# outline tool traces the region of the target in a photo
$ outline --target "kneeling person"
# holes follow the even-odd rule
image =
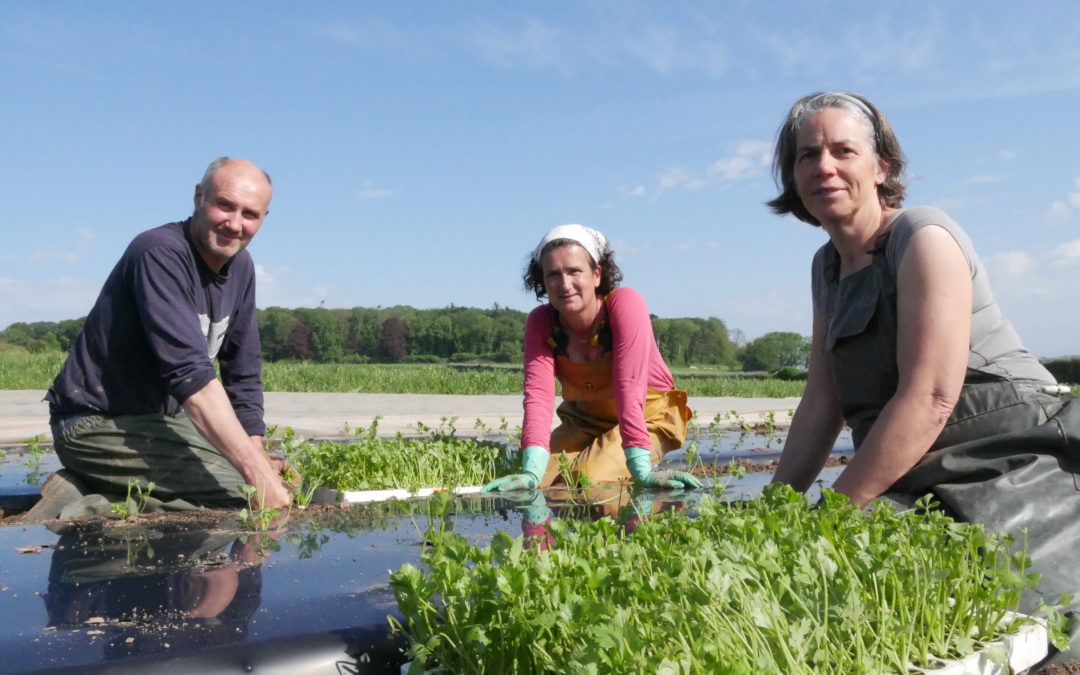
[[[654,468],[665,454],[682,446],[691,414],[685,392],[674,388],[674,380],[657,347],[646,302],[634,289],[617,286],[622,277],[606,238],[600,232],[580,225],[563,225],[549,231],[534,250],[524,278],[526,288],[550,302],[534,309],[527,318],[524,341],[524,370],[523,473],[500,477],[482,488],[488,492],[550,487],[563,481],[559,458],[565,452],[572,475],[587,478],[593,484],[631,480],[646,488],[700,488],[702,483],[689,473]],[[552,432],[550,428],[557,380],[562,384],[563,401],[556,411],[562,423]]]
[[[282,478],[288,465],[265,454],[260,345],[256,322],[254,265],[245,249],[266,217],[273,187],[267,174],[250,162],[222,157],[211,163],[195,190],[193,215],[185,221],[166,224],[137,235],[110,274],[47,397],[56,452],[65,469],[51,477],[42,490],[44,499],[25,518],[31,520],[82,515],[75,491],[124,496],[133,477],[144,487],[154,482],[153,497],[175,506],[233,507],[245,503],[239,485],[255,486],[258,500],[267,508],[287,506],[291,496]],[[222,379],[216,376],[213,359],[218,359]]]

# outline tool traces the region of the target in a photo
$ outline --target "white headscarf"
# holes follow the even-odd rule
[[[546,233],[532,253],[532,259],[539,263],[544,247],[552,241],[563,239],[571,240],[583,247],[591,257],[594,264],[598,264],[601,256],[608,248],[608,243],[603,234],[594,229],[577,224],[567,224],[554,227]]]

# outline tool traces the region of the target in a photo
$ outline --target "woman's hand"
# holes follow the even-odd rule
[[[650,463],[651,453],[648,449],[636,447],[625,448],[627,467],[636,482],[647,488],[686,489],[700,489],[704,486],[698,479],[688,472],[669,470],[655,471]]]
[[[512,474],[495,479],[482,487],[481,492],[504,491],[536,489],[545,473],[550,456],[549,451],[539,446],[528,446],[522,452],[523,473]]]

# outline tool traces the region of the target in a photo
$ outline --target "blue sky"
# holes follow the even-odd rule
[[[519,283],[527,254],[549,226],[576,221],[602,230],[612,241],[627,284],[639,289],[659,316],[716,316],[751,339],[771,330],[810,332],[809,265],[825,234],[792,219],[772,216],[761,204],[776,194],[768,164],[775,130],[791,102],[810,91],[848,89],[866,94],[889,115],[909,159],[907,203],[942,206],[968,231],[986,264],[999,300],[1031,350],[1044,357],[1080,353],[1080,17],[1073,2],[536,2],[0,2],[0,231],[0,324],[82,317],[129,239],[144,229],[190,215],[193,188],[208,161],[221,154],[252,159],[270,172],[276,185],[271,213],[250,249],[260,269],[259,306],[508,306],[529,310],[535,303]]]

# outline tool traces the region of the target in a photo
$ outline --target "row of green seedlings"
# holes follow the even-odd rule
[[[248,485],[237,485],[238,489],[247,501],[247,505],[238,513],[238,519],[242,527],[257,531],[271,530],[276,521],[289,514],[278,507],[266,508],[258,495],[255,487]],[[151,480],[144,487],[137,478],[129,478],[127,485],[127,493],[123,501],[110,504],[111,516],[123,520],[134,520],[145,513],[153,491],[157,485]]]
[[[394,438],[379,438],[377,417],[367,428],[345,428],[355,439],[349,442],[312,442],[297,436],[292,428],[283,428],[279,436],[277,427],[268,428],[267,435],[304,478],[305,485],[294,493],[294,500],[289,509],[269,508],[258,502],[256,489],[249,485],[237,486],[248,503],[239,513],[240,524],[250,529],[264,531],[294,508],[307,508],[318,486],[341,490],[410,489],[432,486],[480,485],[516,469],[519,458],[510,453],[520,437],[520,427],[512,430],[504,417],[495,429],[476,419],[473,429],[482,435],[501,437],[502,441],[457,437],[457,417],[444,418],[437,429],[416,423],[417,437],[406,437],[399,433]],[[135,518],[145,512],[154,484],[142,485],[136,478],[128,482],[126,499],[111,505],[112,515],[121,519]],[[575,472],[569,458],[563,453],[557,458],[564,484],[573,490],[590,486],[588,476]],[[28,454],[36,463],[46,451],[40,446],[41,436],[28,440]],[[691,444],[687,456],[692,465],[703,464],[696,452],[696,444]]]
[[[474,485],[483,484],[514,469],[517,459],[508,452],[520,437],[520,428],[511,429],[505,417],[496,429],[477,419],[473,428],[480,434],[504,438],[503,442],[457,437],[456,417],[442,418],[439,427],[432,428],[418,422],[415,427],[419,436],[410,438],[399,434],[392,438],[379,438],[377,417],[367,428],[346,428],[356,439],[350,442],[312,442],[297,436],[291,428],[282,429],[279,439],[276,427],[268,429],[267,438],[275,440],[286,457],[305,479],[305,486],[294,493],[294,507],[304,508],[310,504],[315,490],[320,486],[341,490],[358,490],[404,488],[414,490],[420,487]],[[254,486],[237,486],[249,504],[238,514],[242,525],[255,530],[265,530],[283,516],[282,508],[269,509],[258,502]],[[154,484],[144,486],[134,479],[128,483],[126,499],[111,506],[113,515],[122,519],[137,517],[144,512]],[[573,489],[590,487],[588,476],[574,472],[570,459],[563,453],[557,458],[564,484]],[[28,440],[28,455],[38,459],[45,453],[39,438]],[[693,442],[686,453],[691,465],[704,465]]]
[[[500,434],[506,442],[488,441],[456,437],[456,418],[442,418],[439,428],[432,428],[420,423],[415,424],[419,437],[407,438],[400,434],[393,438],[379,438],[377,418],[366,428],[345,428],[356,437],[351,443],[328,442],[314,443],[297,436],[291,428],[284,428],[278,440],[276,427],[268,428],[267,438],[280,444],[280,450],[305,479],[305,486],[294,492],[293,503],[286,509],[265,507],[259,500],[256,489],[248,484],[237,487],[248,503],[238,514],[241,525],[251,530],[264,531],[287,516],[293,507],[306,508],[311,502],[316,489],[323,486],[341,490],[405,488],[414,490],[420,487],[472,485],[483,484],[511,470],[515,460],[507,451],[520,436],[520,428],[512,430],[504,417],[496,430],[476,419],[475,429],[482,434]],[[128,481],[125,500],[110,504],[111,515],[120,519],[133,519],[145,513],[155,485],[152,481],[145,485],[133,478]],[[47,451],[42,445],[43,437],[39,435],[26,440],[27,467],[36,468]]]
[[[389,620],[409,640],[410,675],[432,670],[451,673],[560,672],[603,673],[777,673],[810,674],[908,673],[967,655],[1030,620],[1013,616],[1022,592],[1038,582],[1023,550],[1014,551],[1012,539],[988,533],[979,525],[953,522],[927,496],[913,510],[898,513],[881,503],[866,511],[851,507],[844,496],[827,490],[815,506],[785,485],[769,485],[758,500],[746,501],[703,500],[695,517],[669,511],[641,522],[631,535],[608,517],[595,522],[556,520],[548,525],[555,544],[546,550],[500,531],[483,547],[451,532],[432,532],[419,569],[407,563],[390,576],[402,620]],[[1055,646],[1065,646],[1065,621],[1056,607],[1043,607]],[[1001,664],[1007,655],[995,646],[988,657]]]
[[[344,429],[355,438],[349,442],[314,442],[301,438],[290,428],[283,429],[279,440],[280,450],[303,478],[305,485],[294,493],[294,501],[289,509],[267,508],[257,502],[257,494],[254,486],[238,486],[248,503],[238,514],[241,525],[256,531],[266,531],[288,518],[291,508],[307,508],[319,486],[340,490],[369,490],[402,488],[414,491],[421,487],[438,486],[448,487],[483,484],[511,470],[515,460],[506,451],[518,432],[511,431],[504,417],[498,430],[509,442],[505,443],[457,437],[457,417],[442,418],[439,427],[432,428],[418,422],[415,427],[420,436],[411,438],[398,433],[393,439],[378,437],[378,421],[377,416],[368,427]],[[478,419],[475,426],[479,432],[489,434],[495,431]],[[276,436],[276,428],[267,431],[270,438]]]
[[[477,419],[473,428],[481,435],[501,437],[502,441],[457,437],[457,417],[443,418],[437,429],[416,423],[417,438],[400,435],[388,439],[378,437],[378,417],[366,428],[345,428],[355,439],[350,442],[312,442],[297,436],[291,428],[282,429],[279,439],[276,426],[268,429],[267,438],[279,444],[279,449],[304,478],[305,485],[295,492],[292,507],[307,508],[318,486],[341,490],[410,489],[433,486],[481,485],[516,468],[517,457],[509,453],[520,437],[520,427],[512,430],[504,417],[496,429]],[[249,504],[238,514],[242,525],[255,530],[265,530],[282,516],[282,509],[268,509],[258,502],[255,487],[245,485],[238,487]],[[128,485],[126,499],[111,506],[113,516],[124,519],[136,517],[144,512],[154,485],[142,485],[133,479]],[[564,452],[557,458],[564,484],[571,488],[587,488],[590,483],[587,476],[576,472]],[[41,436],[27,442],[28,463],[37,463],[46,451],[40,446]],[[693,441],[687,449],[687,459],[691,466],[705,467]],[[722,424],[741,419],[735,410],[726,417],[717,416],[710,425],[710,431]],[[770,416],[765,427],[776,426]]]
[[[699,438],[703,435],[707,438],[719,438],[723,433],[734,430],[745,434],[760,433],[772,438],[780,431],[776,417],[776,411],[770,410],[766,412],[762,421],[756,424],[751,422],[734,409],[724,413],[717,413],[705,427],[692,422],[688,429],[689,435],[695,438]],[[794,410],[789,409],[787,413],[789,423],[794,414]]]
[[[418,423],[416,427],[419,437],[407,437],[400,433],[390,438],[378,437],[378,417],[366,428],[346,429],[355,437],[349,442],[312,442],[299,439],[289,429],[285,429],[281,444],[287,458],[303,477],[309,490],[319,486],[342,490],[415,489],[434,486],[447,487],[481,485],[512,470],[518,457],[508,451],[511,443],[456,436],[457,418],[443,418],[439,427],[434,428]],[[502,430],[510,436],[504,419]],[[480,431],[491,432],[486,426]]]

